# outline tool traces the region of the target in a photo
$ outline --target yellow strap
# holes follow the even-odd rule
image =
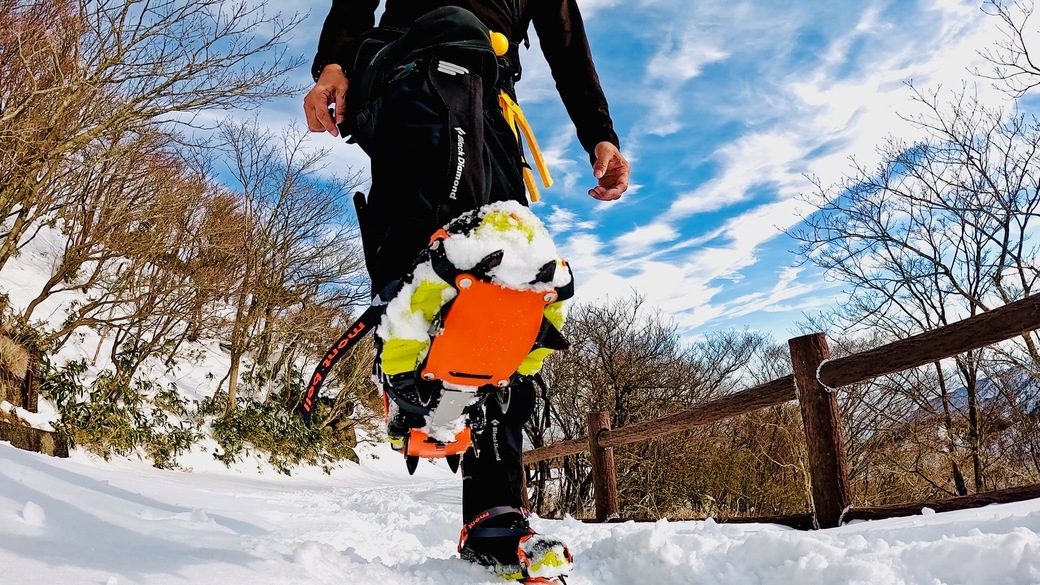
[[[528,146],[532,158],[544,185],[548,189],[553,183],[541,151],[530,127],[520,107],[510,97],[506,92],[502,91],[499,98],[499,102],[505,118],[519,143],[521,131]],[[537,186],[530,168],[523,168],[524,181],[532,201],[538,201],[540,197]]]

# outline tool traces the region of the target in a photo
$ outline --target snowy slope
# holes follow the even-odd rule
[[[328,477],[314,472],[292,477],[219,468],[203,452],[195,455],[193,473],[161,471],[139,462],[101,462],[79,453],[71,460],[54,459],[0,445],[0,584],[335,584],[376,583],[380,585],[503,584],[497,578],[459,560],[454,549],[459,527],[460,479],[441,467],[424,463],[414,477],[408,476],[398,455],[382,448],[363,452],[362,466],[351,464]],[[535,520],[536,529],[561,535],[573,546],[577,562],[571,585],[718,583],[879,584],[1040,584],[1040,500],[975,510],[857,524],[820,532],[800,532],[769,525],[720,525],[713,522],[589,525],[574,521]]]

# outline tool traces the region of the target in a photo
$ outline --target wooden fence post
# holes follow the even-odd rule
[[[35,352],[30,351],[28,365],[21,392],[22,396],[22,405],[27,411],[35,413],[38,412],[39,395],[39,381],[37,377],[37,373],[39,368],[39,357]]]
[[[530,510],[532,508],[528,492],[527,474],[528,468],[522,462],[521,467],[521,501],[523,509]]]
[[[593,485],[596,513],[596,520],[601,522],[619,517],[619,508],[615,466],[612,447],[604,448],[599,445],[598,438],[601,432],[611,430],[609,413],[600,411],[588,413],[588,430],[589,450],[592,463]]]
[[[820,364],[830,357],[825,334],[817,333],[789,340],[793,370],[806,438],[816,524],[817,528],[829,528],[838,526],[842,514],[851,503],[851,495],[846,454],[840,423],[840,412],[835,394],[820,382],[817,375]]]

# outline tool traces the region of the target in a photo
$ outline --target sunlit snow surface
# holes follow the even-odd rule
[[[242,584],[505,585],[484,570],[460,561],[455,549],[460,526],[461,478],[450,473],[445,464],[422,462],[415,476],[409,478],[401,457],[386,446],[361,450],[361,465],[349,464],[327,476],[316,470],[300,471],[288,478],[253,460],[228,470],[202,450],[179,460],[193,471],[158,471],[145,462],[121,460],[105,462],[76,451],[68,461],[20,451],[0,442],[0,585]],[[589,525],[573,520],[534,520],[535,528],[568,541],[577,559],[570,585],[762,584],[1040,584],[1040,500],[945,514],[927,514],[809,533],[764,525],[719,525],[712,522]],[[24,307],[36,294],[62,242],[55,232],[46,230],[0,276],[0,285],[16,307]],[[214,342],[201,347],[201,363],[182,362],[170,372],[157,367],[152,379],[176,385],[192,399],[208,394],[227,370],[227,357]],[[92,331],[86,330],[62,351],[61,360],[108,355],[110,347]],[[68,294],[46,302],[35,317],[61,323]],[[25,416],[42,429],[56,418],[52,405],[41,399],[41,414]]]
[[[285,478],[253,462],[228,471],[201,452],[185,459],[193,472],[161,471],[134,461],[101,462],[79,452],[66,461],[17,450],[0,442],[0,584],[88,584],[121,585],[134,583],[249,584],[503,584],[497,578],[458,559],[455,549],[458,536],[461,480],[443,466],[424,462],[414,477],[409,477],[399,456],[385,448],[362,449],[362,465],[351,464],[327,476],[312,470]],[[821,532],[800,532],[769,525],[720,525],[711,521],[591,525],[572,520],[534,520],[538,531],[559,535],[571,545],[577,560],[570,584],[653,584],[708,583],[1017,584],[1040,583],[1040,500],[966,511],[857,524]]]

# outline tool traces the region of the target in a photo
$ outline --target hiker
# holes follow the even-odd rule
[[[371,158],[371,187],[367,197],[355,197],[367,266],[374,296],[409,272],[418,254],[430,244],[430,236],[454,218],[492,202],[514,201],[526,206],[529,192],[533,201],[538,195],[528,155],[547,184],[548,175],[517,101],[514,85],[520,78],[519,45],[529,45],[528,30],[532,23],[564,104],[576,128],[578,140],[589,155],[595,184],[587,193],[602,201],[618,200],[628,188],[630,166],[619,150],[619,143],[597,75],[576,0],[388,1],[377,27],[374,19],[379,0],[334,0],[322,30],[312,68],[315,84],[303,101],[309,129],[355,140]],[[486,402],[487,425],[473,437],[474,447],[462,456],[464,529],[460,550],[464,559],[490,567],[503,577],[528,582],[552,582],[570,569],[570,553],[557,539],[533,534],[522,506],[522,427],[534,412],[534,386],[525,380],[523,392],[515,391],[507,409],[494,399]],[[526,155],[520,138],[527,140]]]

